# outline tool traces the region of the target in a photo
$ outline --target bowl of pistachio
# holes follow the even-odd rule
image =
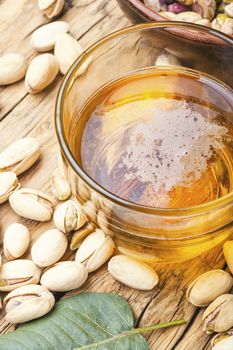
[[[203,25],[228,35],[233,36],[233,0],[159,0],[117,0],[123,10],[132,22],[135,23],[155,21],[175,21],[190,22],[199,25]],[[209,41],[208,38],[192,38],[201,41]],[[182,33],[186,36],[191,33]]]

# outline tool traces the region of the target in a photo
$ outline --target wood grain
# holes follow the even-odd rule
[[[135,316],[135,325],[140,326],[182,318],[187,319],[187,324],[181,327],[154,332],[145,335],[152,350],[205,350],[209,349],[209,337],[203,334],[201,327],[201,316],[203,311],[190,306],[185,298],[185,290],[189,282],[199,274],[214,267],[222,268],[224,265],[221,248],[217,248],[207,254],[189,262],[178,265],[167,265],[157,266],[157,271],[160,277],[160,285],[151,292],[139,292],[126,287],[113,280],[104,267],[96,273],[92,274],[85,285],[81,290],[67,293],[66,297],[85,291],[114,292],[120,294],[128,300],[133,309]],[[0,89],[0,151],[15,140],[27,135],[38,137],[42,150],[42,157],[30,170],[20,177],[20,182],[24,185],[44,190],[50,192],[50,186],[49,179],[56,165],[55,160],[58,154],[58,147],[55,136],[53,118],[54,104],[61,77],[59,75],[55,82],[43,92],[36,96],[28,95],[25,90],[23,81],[13,85]],[[80,40],[81,44],[86,47],[105,35],[129,24],[128,20],[124,17],[115,0],[76,0],[68,3],[65,12],[59,19],[66,20],[70,25],[70,30],[74,37]],[[0,2],[0,54],[8,52],[19,52],[25,55],[29,61],[37,54],[30,46],[30,35],[36,28],[48,22],[38,9],[36,1],[28,0],[15,1],[12,7],[12,0],[5,0]],[[32,236],[32,242],[44,231],[53,226],[52,222],[44,224],[22,220],[13,213],[8,204],[3,204],[0,209],[1,233],[1,240],[7,226],[13,222],[25,222],[29,228]],[[4,318],[4,310],[0,315],[0,330],[2,334],[13,330],[14,326],[7,324]]]

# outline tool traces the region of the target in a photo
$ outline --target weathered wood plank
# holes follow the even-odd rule
[[[188,323],[181,327],[145,334],[152,350],[191,350],[195,347],[199,350],[207,350],[209,346],[208,342],[209,338],[202,333],[201,326],[201,312],[189,305],[185,298],[185,289],[188,283],[200,273],[215,267],[223,267],[223,262],[221,249],[217,248],[206,255],[187,263],[170,266],[157,266],[157,270],[160,277],[160,285],[151,292],[141,292],[130,289],[113,280],[104,267],[97,272],[91,275],[89,280],[81,290],[68,293],[68,296],[84,291],[115,292],[125,297],[130,303],[133,309],[137,325],[146,325],[184,317]],[[23,81],[0,90],[0,119],[4,118],[0,124],[0,150],[16,139],[28,135],[36,136],[41,144],[43,153],[40,161],[35,164],[32,169],[19,178],[23,185],[50,191],[49,178],[56,165],[54,161],[58,153],[58,147],[54,132],[53,117],[54,103],[61,76],[59,76],[53,85],[40,94],[35,96],[28,95],[25,91]],[[71,33],[86,47],[106,34],[129,24],[114,0],[78,0],[72,2],[72,6],[60,17],[70,23]],[[11,0],[4,0],[0,6],[0,31],[5,34],[0,36],[0,53],[13,51],[20,52],[31,58],[35,53],[29,46],[31,32],[36,28],[47,21],[40,13],[37,8],[36,1],[25,0],[17,1],[13,7]],[[53,226],[52,222],[44,224],[27,221],[18,218],[10,209],[8,204],[3,204],[0,209],[1,237],[9,224],[16,221],[21,222],[26,222],[30,230],[33,242],[43,231]],[[4,333],[14,329],[4,321],[4,312],[0,313],[0,332]]]

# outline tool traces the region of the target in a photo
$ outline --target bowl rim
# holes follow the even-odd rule
[[[210,33],[231,45],[233,51],[233,38],[213,29],[199,25],[183,22],[174,22],[168,21],[166,22],[152,22],[133,25],[123,28],[103,37],[88,48],[81,54],[71,66],[66,74],[63,78],[56,97],[54,119],[56,133],[61,152],[75,173],[93,190],[111,202],[122,207],[136,211],[149,214],[163,216],[193,216],[210,212],[224,207],[232,203],[233,203],[233,191],[224,196],[209,202],[198,205],[185,208],[164,208],[145,206],[128,201],[107,190],[99,184],[93,179],[79,166],[74,157],[66,140],[62,119],[63,113],[63,107],[66,94],[69,89],[75,74],[76,70],[80,68],[90,57],[94,51],[108,42],[122,35],[126,35],[141,30],[172,27],[184,27],[193,30],[200,30],[207,33]]]

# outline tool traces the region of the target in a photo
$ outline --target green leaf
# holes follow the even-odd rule
[[[84,349],[95,350],[150,350],[146,341],[139,333],[144,331],[161,328],[184,323],[184,321],[177,321],[162,325],[151,326],[141,329],[133,329],[134,320],[132,312],[128,303],[122,298],[115,294],[97,293],[86,293],[59,301],[51,313],[38,320],[32,321],[18,328],[15,332],[0,336],[0,350],[72,350],[76,349],[80,350]]]

